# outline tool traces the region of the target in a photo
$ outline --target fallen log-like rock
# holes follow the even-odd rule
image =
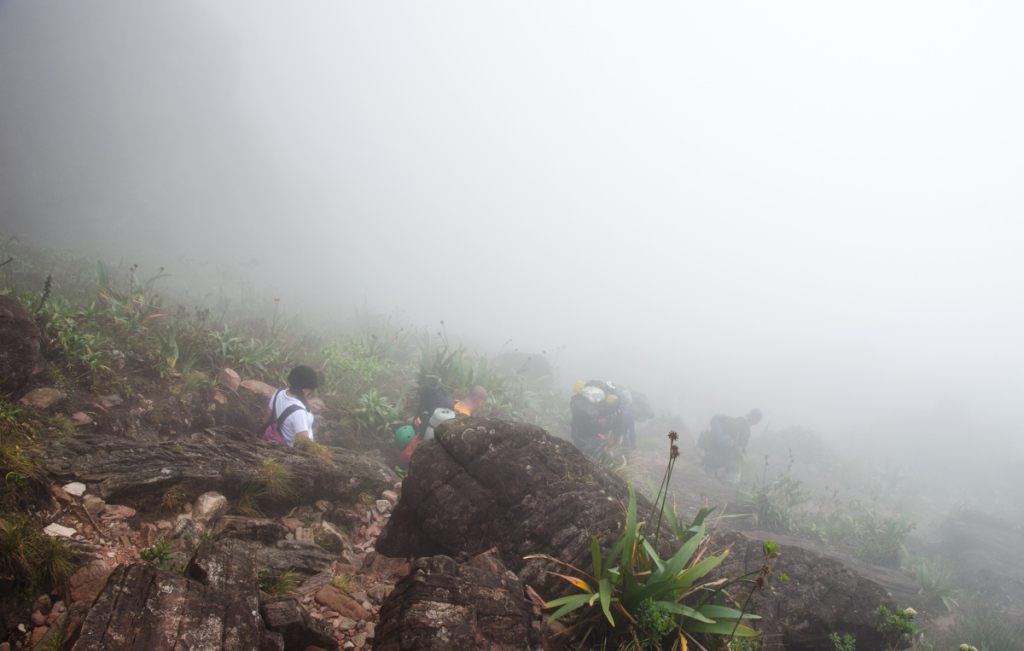
[[[435,439],[419,446],[411,460],[408,476],[402,483],[402,496],[377,542],[376,550],[386,556],[403,558],[441,555],[465,558],[496,547],[510,569],[547,599],[573,591],[571,585],[544,572],[552,564],[542,560],[523,560],[530,554],[546,554],[585,570],[591,566],[590,534],[595,534],[606,552],[624,527],[628,497],[627,483],[583,455],[573,444],[530,425],[494,419],[459,418],[445,422],[435,432]],[[663,558],[679,547],[665,523],[660,545]],[[641,495],[637,495],[639,519],[649,521],[653,506]]]
[[[279,463],[290,472],[292,490],[300,499],[311,502],[323,499],[350,503],[361,493],[379,494],[399,480],[391,469],[376,460],[343,449],[332,449],[333,462],[325,462],[286,446],[262,442],[250,433],[236,428],[212,428],[184,439],[157,443],[143,442],[107,435],[81,435],[60,440],[39,450],[41,464],[47,473],[63,480],[75,480],[87,484],[89,491],[109,502],[150,503],[154,506],[169,488],[178,487],[198,495],[214,490],[230,499],[238,498],[243,483],[258,481],[261,464],[268,459]]]
[[[373,651],[476,651],[529,651],[542,649],[542,637],[539,609],[525,597],[523,584],[502,563],[495,549],[461,564],[446,556],[423,557],[414,563],[412,573],[400,581],[382,604],[373,647]]]
[[[259,593],[254,555],[237,549],[229,550],[203,543],[186,569],[185,577],[145,564],[122,565],[116,568],[85,619],[72,651],[113,651],[143,649],[152,651],[177,650],[279,651],[285,647],[280,635],[267,631],[259,614]]]

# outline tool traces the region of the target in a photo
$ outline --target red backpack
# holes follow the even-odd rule
[[[271,417],[263,426],[262,440],[272,442],[277,442],[287,445],[287,442],[281,434],[281,429],[284,421],[293,413],[302,408],[298,405],[290,405],[279,415],[275,419],[274,414],[276,411],[276,400],[279,394],[283,390],[278,390],[274,395],[271,402]]]
[[[418,433],[400,455],[400,462],[403,467],[407,467],[413,453],[421,441],[421,437]]]

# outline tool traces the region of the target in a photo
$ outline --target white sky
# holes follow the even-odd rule
[[[897,412],[923,413],[956,407],[976,429],[996,421],[1019,436],[1024,385],[1024,261],[1024,185],[1024,5],[1013,2],[672,2],[631,6],[609,2],[426,3],[207,1],[200,11],[181,11],[185,21],[216,21],[232,75],[224,96],[233,101],[280,183],[290,214],[251,217],[254,232],[281,227],[300,242],[270,270],[284,294],[295,289],[295,254],[309,258],[303,285],[322,302],[403,310],[419,323],[438,322],[494,349],[508,339],[527,350],[569,345],[561,363],[567,375],[621,380],[648,391],[698,424],[716,410],[740,413],[758,405],[775,424],[804,424],[835,432],[868,428]],[[132,21],[147,20],[136,5]]]
[[[631,366],[646,358],[647,371],[683,368],[680,383],[727,409],[774,399],[792,420],[823,406],[875,412],[883,398],[925,407],[953,398],[986,409],[1021,397],[1022,330],[1024,121],[1023,13],[1020,3],[914,2],[661,3],[627,7],[618,3],[287,3],[216,2],[210,5],[237,39],[240,101],[296,184],[309,192],[317,237],[333,241],[348,284],[387,308],[389,302],[433,322],[443,317],[463,330],[542,347],[564,342],[598,368],[607,359],[641,386],[645,378]],[[460,278],[457,308],[392,271],[398,264],[422,269],[424,250],[436,252],[435,265]],[[422,229],[422,238],[395,229],[396,222]]]

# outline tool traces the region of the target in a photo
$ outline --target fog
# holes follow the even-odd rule
[[[361,3],[220,1],[159,3],[0,1],[0,230],[7,234],[164,266],[186,285],[216,267],[281,296],[283,308],[311,320],[340,318],[356,307],[437,326],[489,353],[509,345],[532,353],[566,346],[555,358],[564,386],[593,377],[628,383],[651,394],[657,410],[681,415],[697,431],[715,411],[738,415],[758,406],[773,426],[805,425],[855,445],[880,441],[899,450],[966,439],[1022,449],[1020,401],[1024,393],[1023,196],[1024,106],[1020,2],[666,3],[641,7],[601,3]]]

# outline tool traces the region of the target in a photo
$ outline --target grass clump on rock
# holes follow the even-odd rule
[[[291,500],[295,499],[298,493],[295,487],[295,479],[292,470],[283,462],[270,458],[262,458],[258,465],[255,478],[241,483],[240,494],[236,509],[239,514],[249,517],[265,517],[263,507],[272,501]]]
[[[294,593],[301,583],[301,575],[293,570],[286,570],[282,572],[259,572],[258,579],[260,589],[274,598],[288,596]]]
[[[11,577],[18,588],[42,588],[48,590],[63,585],[73,573],[76,567],[67,548],[61,540],[44,535],[29,517],[21,514],[5,513],[0,519],[0,575]]]
[[[349,594],[353,588],[352,582],[354,577],[348,574],[337,574],[332,578],[331,583],[332,586],[344,594]]]
[[[333,458],[331,451],[322,445],[310,439],[303,437],[296,438],[296,449],[308,454],[321,461],[327,463],[332,462]]]

